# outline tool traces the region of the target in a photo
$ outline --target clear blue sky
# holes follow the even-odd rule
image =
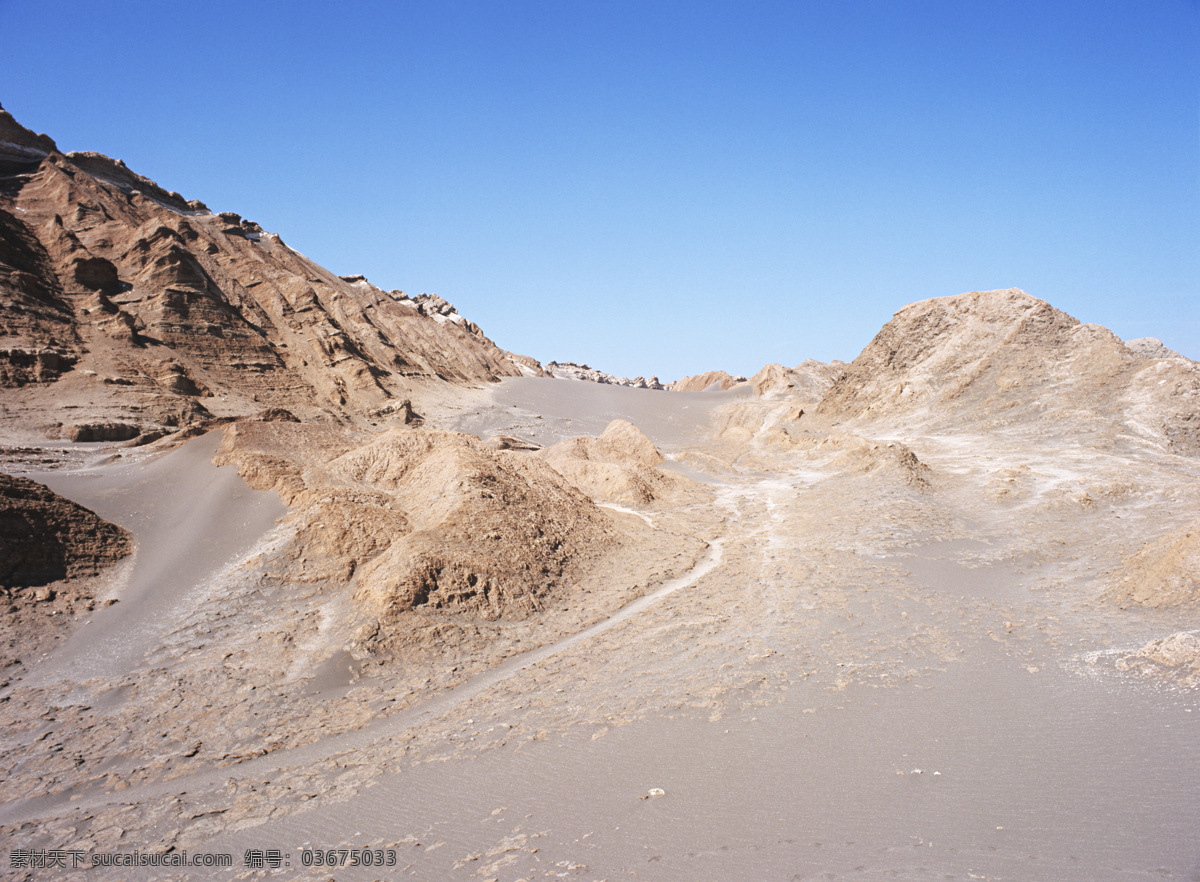
[[[764,363],[854,357],[896,309],[914,300],[986,288],[1019,286],[1082,319],[1107,325],[1124,338],[1152,335],[1200,359],[1200,2],[1196,0],[938,0],[742,2],[496,2],[113,2],[0,0],[0,101],[21,123],[54,136],[63,150],[98,150],[216,210],[237,210],[338,274],[363,273],[381,287],[442,294],[501,345],[546,360],[581,360],[615,373],[674,376],[717,368],[750,374]]]

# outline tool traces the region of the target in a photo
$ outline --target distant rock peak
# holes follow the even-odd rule
[[[721,370],[716,370],[681,378],[670,386],[673,391],[703,391],[715,387],[723,391],[748,381],[746,376],[732,376]]]
[[[454,306],[444,298],[436,294],[424,293],[417,295],[409,295],[399,289],[395,289],[385,292],[370,282],[364,274],[353,274],[340,277],[342,281],[361,289],[376,292],[378,296],[386,296],[396,303],[414,308],[418,313],[440,323],[450,322],[464,327],[474,333],[478,331],[478,327],[461,315]]]
[[[1144,337],[1126,341],[1126,348],[1138,355],[1145,358],[1155,359],[1176,358],[1185,358],[1181,354],[1164,345],[1160,339],[1152,337]]]

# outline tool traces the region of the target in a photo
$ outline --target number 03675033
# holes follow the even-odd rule
[[[328,849],[301,849],[300,854],[301,864],[306,867],[319,867],[368,866],[391,867],[397,864],[397,852],[393,849],[365,849],[332,848]]]

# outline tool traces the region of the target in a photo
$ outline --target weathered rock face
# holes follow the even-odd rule
[[[0,388],[22,388],[32,397],[50,383],[54,392],[29,405],[47,416],[58,406],[84,407],[98,423],[137,411],[145,424],[161,423],[168,413],[188,421],[249,414],[269,405],[361,423],[428,379],[478,384],[522,371],[441,297],[382,291],[360,276],[340,278],[287,247],[279,237],[230,212],[213,215],[202,203],[186,200],[99,153],[61,154],[50,139],[30,133],[0,111]],[[180,403],[187,399],[204,399],[204,413]]]
[[[32,383],[53,381],[77,362],[80,354],[80,341],[75,329],[73,309],[64,296],[52,259],[33,231],[4,210],[0,212],[0,306],[0,387],[14,387]],[[0,170],[5,166],[0,156]]]
[[[64,579],[97,574],[105,567],[130,553],[133,541],[127,531],[103,520],[87,509],[57,495],[43,485],[28,479],[0,474],[0,585],[6,588],[41,585]]]
[[[1155,441],[1183,454],[1200,451],[1200,366],[1185,359],[1150,359],[1132,351],[1105,327],[1086,325],[1022,291],[1011,288],[921,301],[902,308],[834,382],[818,408],[818,414],[837,420],[896,418],[952,424],[966,422],[992,428],[1036,422],[1075,427],[1086,426]]]

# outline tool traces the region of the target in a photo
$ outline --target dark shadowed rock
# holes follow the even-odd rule
[[[105,567],[128,554],[132,549],[132,539],[124,529],[103,520],[87,509],[57,495],[44,486],[31,480],[0,474],[0,585],[7,587],[40,585],[66,578],[95,574]]]
[[[134,425],[122,423],[97,423],[71,426],[64,433],[68,440],[76,442],[124,441],[137,437],[140,433],[140,428]]]

